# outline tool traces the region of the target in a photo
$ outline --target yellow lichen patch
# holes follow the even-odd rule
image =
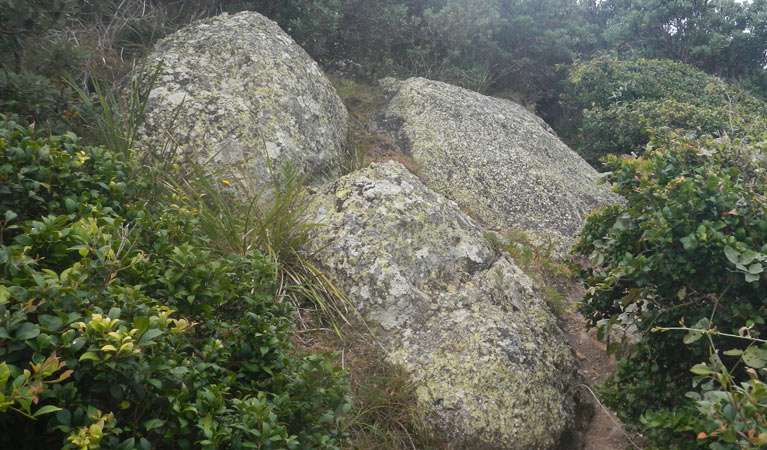
[[[323,225],[312,231],[313,262],[342,289],[388,349],[388,359],[406,369],[413,379],[421,408],[428,412],[433,424],[461,447],[479,449],[532,449],[553,447],[574,422],[574,361],[536,284],[506,257],[498,257],[477,223],[461,212],[456,204],[431,191],[401,165],[390,161],[362,169],[325,186],[317,195],[308,215]]]

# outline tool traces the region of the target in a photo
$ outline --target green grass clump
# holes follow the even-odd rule
[[[509,254],[516,263],[534,280],[542,286],[542,295],[554,312],[559,315],[564,314],[568,307],[566,300],[557,286],[562,278],[570,278],[573,274],[568,264],[556,260],[552,255],[552,245],[538,245],[532,242],[528,234],[520,230],[512,230],[505,235],[504,241],[496,233],[485,233],[485,238],[489,240],[496,248]]]

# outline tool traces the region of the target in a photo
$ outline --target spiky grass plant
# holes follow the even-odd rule
[[[330,330],[313,326],[294,335],[294,341],[298,350],[316,353],[336,352],[335,362],[347,372],[351,381],[352,408],[339,425],[345,437],[340,446],[342,450],[442,450],[449,448],[447,442],[429,426],[426,413],[415,397],[416,387],[405,370],[385,359],[385,351],[370,333],[345,326],[341,328],[342,339]],[[305,320],[311,324],[314,319],[306,316]]]
[[[245,254],[254,251],[259,251],[270,256],[277,264],[283,293],[299,306],[307,301],[322,311],[336,329],[338,320],[348,323],[347,316],[352,309],[342,294],[333,285],[328,278],[310,263],[303,249],[308,242],[311,230],[320,226],[307,220],[306,213],[311,201],[305,190],[306,175],[302,175],[292,163],[283,163],[276,169],[269,158],[265,157],[271,180],[265,188],[256,188],[249,180],[250,174],[248,162],[226,167],[187,161],[173,167],[166,178],[166,183],[178,202],[197,213],[201,225],[210,239],[213,246],[225,253]]]
[[[131,77],[128,88],[121,92],[118,87],[111,86],[104,80],[92,79],[93,92],[87,91],[70,79],[68,83],[80,98],[79,113],[83,120],[84,134],[88,136],[93,140],[117,153],[130,157],[136,141],[140,127],[144,122],[148,98],[162,69],[162,64],[158,64],[149,72],[146,61],[144,59],[135,72],[137,76]],[[168,155],[155,155],[162,159]]]

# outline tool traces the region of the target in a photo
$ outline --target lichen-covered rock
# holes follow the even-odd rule
[[[553,449],[574,423],[575,362],[558,326],[533,281],[506,257],[497,254],[476,222],[460,211],[455,203],[430,190],[397,162],[375,164],[325,185],[315,197],[308,213],[309,219],[324,225],[312,231],[313,262],[343,290],[388,350],[388,358],[406,369],[416,384],[418,401],[429,413],[435,426],[450,438],[458,449]]]
[[[391,99],[374,120],[377,131],[393,139],[420,167],[419,176],[425,185],[455,201],[467,212],[489,226],[506,230],[524,230],[542,243],[550,239],[561,250],[567,250],[573,242],[586,214],[604,205],[617,203],[618,197],[605,187],[596,186],[597,172],[560,140],[546,123],[514,102],[486,96],[454,86],[421,78],[412,78],[405,81],[382,79],[381,87]]]
[[[301,173],[319,174],[325,171],[334,171],[346,138],[347,112],[332,86],[314,61],[273,22],[255,12],[244,12],[233,15],[225,14],[198,22],[180,30],[159,42],[149,56],[148,65],[150,74],[161,60],[162,65],[147,104],[145,125],[140,132],[139,147],[146,149],[162,147],[170,138],[180,151],[200,162],[213,162],[224,168],[246,161],[255,187],[263,187],[268,179],[267,154],[274,168],[289,160]]]

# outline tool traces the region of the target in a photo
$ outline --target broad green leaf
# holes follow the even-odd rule
[[[737,412],[735,409],[732,404],[727,404],[723,409],[723,415],[726,420],[731,421],[735,420],[736,416],[737,416]]]
[[[686,344],[690,344],[695,342],[701,338],[702,336],[703,338],[703,333],[699,331],[691,330],[683,337],[683,342]]]
[[[755,282],[759,280],[760,279],[760,275],[749,273],[745,273],[745,278],[746,282]]]
[[[77,203],[70,197],[69,197],[65,199],[65,206],[67,210],[67,212],[71,213],[77,210]]]
[[[109,311],[107,316],[111,319],[119,319],[119,318],[121,314],[121,309],[116,307],[112,307]]]
[[[79,359],[79,361],[91,360],[94,361],[100,361],[100,358],[96,353],[92,352],[85,352]]]
[[[56,331],[63,325],[63,321],[60,317],[44,314],[38,317],[39,325],[44,329],[50,331]]]
[[[750,265],[748,269],[748,272],[755,275],[760,274],[763,272],[763,268],[761,264],[759,263],[755,263],[751,265]]]
[[[724,351],[723,354],[729,356],[739,356],[743,354],[744,353],[743,350],[737,349],[732,349],[730,350]]]
[[[742,254],[739,259],[739,263],[745,265],[749,265],[755,259],[757,255],[755,252],[751,251],[747,251]]]
[[[120,444],[117,448],[117,450],[133,450],[135,447],[135,438],[128,438]]]
[[[710,323],[708,318],[703,318],[698,320],[694,325],[690,327],[691,329],[688,333],[683,339],[684,344],[689,344],[694,342],[700,339],[704,335],[704,331],[708,330],[710,327]],[[701,329],[703,331],[697,331]]]
[[[36,337],[40,334],[40,330],[37,325],[29,322],[25,322],[15,331],[15,339],[19,340],[23,340],[32,339]]]
[[[144,421],[144,426],[147,431],[157,428],[163,425],[165,421],[158,419],[152,419],[145,422]]]
[[[700,319],[691,327],[698,329],[707,330],[711,327],[710,320],[705,317]]]
[[[151,329],[147,331],[140,337],[139,344],[143,344],[150,341],[158,336],[162,335],[163,331],[159,329]]]
[[[724,250],[725,255],[726,257],[731,263],[736,264],[739,262],[739,258],[737,250],[729,246],[726,246]]]
[[[212,423],[212,415],[208,414],[200,420],[198,424],[201,425],[204,434],[207,438],[211,438],[213,434],[212,431],[211,427]]]
[[[10,376],[11,372],[7,365],[8,364],[4,361],[0,363],[0,380],[6,379]]]
[[[9,290],[4,286],[0,286],[0,304],[7,304],[10,298],[11,294],[10,290]]]
[[[62,409],[62,410],[57,412],[56,414],[56,418],[59,423],[64,425],[68,425],[71,423],[72,415],[70,411],[66,409]]]
[[[141,335],[149,328],[150,322],[148,317],[137,317],[133,320],[132,327],[138,330],[138,335]]]
[[[63,410],[62,409],[62,408],[55,406],[51,405],[47,405],[40,408],[34,413],[33,417],[37,417],[41,415],[59,411]]]
[[[693,374],[700,375],[709,375],[714,373],[714,371],[708,366],[704,364],[697,364],[690,369],[690,370]]]
[[[751,346],[743,353],[742,358],[745,364],[751,367],[758,369],[765,367],[767,364],[767,349],[762,348],[754,345],[755,346]]]

